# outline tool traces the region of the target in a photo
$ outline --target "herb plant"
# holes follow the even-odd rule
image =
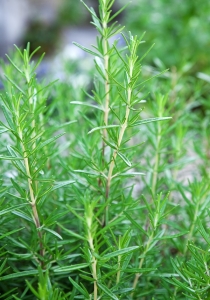
[[[16,47],[16,53],[7,56],[10,64],[2,64],[4,75],[4,89],[1,95],[1,106],[3,114],[0,125],[1,135],[1,162],[0,199],[1,231],[0,299],[38,299],[42,300],[85,299],[209,299],[209,204],[210,190],[208,170],[204,166],[207,161],[208,145],[206,117],[197,131],[192,125],[199,122],[199,115],[192,115],[183,98],[178,96],[178,85],[171,71],[166,70],[147,72],[142,66],[143,59],[151,48],[140,56],[144,35],[140,37],[134,36],[115,21],[116,17],[125,9],[126,5],[116,13],[112,15],[113,0],[99,0],[98,13],[81,1],[92,17],[92,24],[98,32],[97,43],[90,50],[74,42],[79,47],[94,57],[93,86],[85,92],[74,83],[40,81],[35,73],[44,56],[35,62],[32,57],[39,49],[30,53],[30,43],[24,51]],[[199,143],[191,142],[193,152],[200,162],[195,173],[186,180],[179,180],[186,167],[195,162],[185,144],[197,137]],[[157,82],[164,82],[164,88],[156,89]],[[75,80],[71,72],[66,74]]]

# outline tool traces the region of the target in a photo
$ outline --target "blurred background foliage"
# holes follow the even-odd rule
[[[210,58],[209,54],[210,42],[210,36],[209,32],[210,24],[210,2],[207,0],[200,1],[194,0],[133,0],[128,6],[121,17],[123,19],[122,23],[126,25],[126,29],[139,36],[146,30],[146,36],[145,38],[147,42],[144,50],[148,49],[148,45],[155,43],[153,50],[146,58],[147,62],[151,64],[154,57],[158,57],[163,63],[167,67],[175,66],[180,69],[187,62],[191,62],[193,65],[192,71],[194,72],[208,69]],[[63,5],[60,10],[58,15],[59,23],[64,24],[84,25],[89,21],[89,14],[82,5],[80,1],[73,1],[65,0]],[[116,9],[130,1],[126,0],[118,0],[116,3]],[[97,1],[88,0],[87,3],[95,8],[97,5]]]
[[[116,0],[113,9],[113,14],[123,6],[128,4],[127,8],[118,16],[118,22],[125,25],[126,32],[131,31],[133,35],[141,35],[145,32],[145,43],[141,44],[139,56],[141,56],[154,44],[152,49],[145,58],[143,63],[144,67],[143,75],[148,77],[166,69],[170,69],[164,76],[152,81],[149,87],[151,98],[157,91],[165,94],[169,94],[169,99],[176,110],[178,103],[183,103],[188,112],[194,112],[196,126],[200,128],[200,121],[208,114],[210,72],[210,57],[209,53],[210,45],[210,36],[209,32],[210,24],[210,1],[206,0],[199,1],[195,0],[134,0],[130,2],[127,0]],[[74,52],[81,51],[72,45],[72,41],[76,41],[87,47],[95,43],[95,32],[92,25],[90,24],[91,20],[89,13],[79,0],[75,1],[69,0],[62,0],[56,9],[56,14],[52,22],[48,22],[44,19],[39,19],[39,15],[34,21],[32,20],[23,39],[24,46],[30,40],[32,50],[41,45],[41,51],[45,51],[47,55],[59,53],[60,58],[68,53],[64,60],[64,65],[72,61],[72,57],[77,57],[77,61],[73,63],[75,67],[69,74],[75,76],[75,69],[77,74],[80,68],[81,73],[89,75],[91,68],[86,56],[74,55]],[[98,1],[94,0],[86,0],[87,5],[93,7],[97,12]],[[85,87],[88,83],[87,77],[83,83]],[[65,45],[70,45],[66,51]],[[61,74],[56,74],[59,78]],[[204,125],[208,128],[208,124]]]
[[[124,21],[127,25],[127,29],[131,30],[134,34],[138,34],[143,31],[146,31],[146,40],[150,43],[156,43],[151,55],[150,53],[147,57],[147,59],[150,63],[155,54],[167,67],[176,66],[178,69],[188,62],[192,62],[194,71],[209,69],[209,58],[210,37],[209,33],[210,19],[210,2],[207,0],[200,1],[194,0],[154,0],[134,0],[130,6],[129,4],[127,11],[124,16]],[[123,4],[125,0],[120,0]]]
[[[181,98],[188,110],[195,111],[199,114],[199,118],[207,114],[209,104],[210,60],[209,50],[210,46],[210,1],[206,0],[199,1],[195,0],[134,0],[130,2],[126,0],[116,0],[113,7],[113,13],[128,3],[127,7],[118,17],[118,22],[125,25],[126,31],[131,31],[133,35],[141,35],[145,32],[145,42],[140,46],[140,57],[154,44],[152,49],[145,58],[143,63],[144,67],[143,75],[148,77],[166,69],[170,69],[163,77],[152,81],[149,89],[150,93],[160,92],[164,94],[169,94],[171,100],[176,108],[175,100]],[[62,0],[58,3],[54,0],[33,1],[29,0],[20,0],[28,4],[28,9],[34,12],[22,11],[29,15],[19,42],[13,41],[11,45],[15,43],[23,47],[30,41],[32,51],[40,45],[41,49],[39,53],[46,52],[48,64],[41,68],[46,75],[49,71],[49,66],[54,66],[53,74],[64,83],[66,65],[70,63],[73,67],[69,73],[68,78],[78,76],[79,72],[87,75],[82,85],[86,87],[89,83],[88,79],[93,67],[87,59],[88,55],[81,54],[81,50],[72,45],[73,40],[89,48],[95,41],[96,32],[91,24],[90,14],[79,0]],[[98,0],[85,0],[88,6],[92,6],[97,11]],[[2,0],[0,4],[0,12],[3,3],[8,1]],[[16,19],[21,18],[16,9]],[[10,22],[10,28],[16,26]],[[64,68],[60,70],[61,63]],[[0,40],[0,51],[2,49]],[[11,13],[15,13],[14,8]]]
[[[174,66],[179,70],[183,68],[187,63],[191,63],[190,73],[205,72],[209,70],[209,65],[210,58],[209,54],[210,42],[210,36],[209,32],[210,24],[210,2],[206,0],[199,1],[195,0],[133,0],[130,4],[128,0],[116,0],[113,9],[115,13],[122,5],[128,4],[127,8],[120,16],[119,22],[126,25],[126,29],[139,36],[144,32],[146,32],[145,38],[146,42],[141,48],[142,53],[145,51],[155,42],[153,49],[146,57],[146,62],[151,65],[154,64],[154,58],[158,58],[161,62],[163,67],[170,68]],[[20,0],[28,4],[26,10],[35,12],[24,12],[27,16],[20,44],[24,45],[30,40],[32,49],[42,45],[42,50],[50,54],[60,46],[63,28],[74,28],[77,26],[86,28],[90,26],[90,16],[88,12],[79,0],[74,1],[70,0],[62,0],[58,2],[46,0],[33,2],[30,0]],[[94,0],[86,0],[87,5],[93,7],[97,10],[98,1]],[[11,6],[11,14],[15,12],[12,2],[7,5],[7,10]],[[0,8],[4,13],[5,0],[0,3]],[[21,14],[16,11],[16,19],[21,18]],[[7,30],[4,30],[2,36],[6,35]],[[4,23],[3,29],[6,27]]]

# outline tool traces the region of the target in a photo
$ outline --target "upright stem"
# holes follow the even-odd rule
[[[198,218],[199,210],[201,201],[203,200],[206,195],[206,192],[197,202],[196,200],[196,204],[193,218],[190,228],[190,230],[186,239],[186,241],[184,249],[183,254],[186,255],[187,251],[188,240],[189,241],[192,239],[196,223],[196,222]]]
[[[102,10],[102,39],[103,49],[104,65],[105,75],[104,73],[105,78],[104,83],[105,94],[104,113],[104,119],[103,117],[104,125],[107,126],[108,125],[109,107],[110,99],[110,95],[109,76],[108,72],[109,68],[109,56],[108,51],[109,45],[107,35],[107,4],[105,0],[104,2],[102,2],[103,7]],[[105,152],[105,143],[103,139],[102,144],[102,154],[104,158]],[[103,138],[106,139],[107,137],[107,130],[105,129],[103,129]]]
[[[155,162],[153,171],[152,180],[152,192],[153,196],[155,195],[156,191],[157,182],[158,174],[158,169],[160,157],[160,151],[161,135],[161,126],[159,121],[157,125],[158,126],[158,130],[157,137],[156,145]]]
[[[27,91],[28,94],[29,110],[32,115],[34,115],[34,112],[36,103],[34,94],[33,90],[31,86],[31,81],[32,79],[30,73],[30,69],[29,60],[27,64],[25,67],[25,68],[24,72],[28,88]],[[36,122],[34,117],[31,122],[31,126],[33,130],[31,134],[31,139],[33,139],[35,137],[36,133],[35,131],[36,127]],[[36,146],[35,141],[34,141],[31,147],[33,148],[31,149],[35,149]]]
[[[151,243],[153,240],[154,236],[154,232],[153,231],[151,236],[150,236],[145,249],[142,255],[143,256],[140,261],[139,264],[138,268],[141,269],[143,265],[145,258],[145,257],[147,253]],[[136,287],[139,279],[142,273],[136,273],[133,284],[133,289],[134,291]],[[133,291],[131,295],[133,298],[134,293]]]
[[[154,239],[158,225],[159,219],[160,202],[160,198],[158,201],[154,218],[154,225],[152,226],[152,230],[148,240],[144,251],[142,255],[141,255],[142,257],[139,263],[139,264],[138,268],[141,269],[145,260],[146,255],[150,249],[150,247]],[[139,279],[142,274],[143,273],[136,273],[133,284],[133,289],[134,291],[136,287]],[[134,292],[132,292],[131,296],[133,299]]]
[[[93,216],[91,211],[91,215],[89,214],[87,218],[86,216],[87,228],[87,238],[91,252],[91,256],[92,262],[91,260],[92,272],[92,276],[94,280],[94,300],[97,300],[98,296],[98,290],[97,283],[98,279],[97,274],[97,260],[95,256],[94,255],[95,250],[94,243],[94,237],[92,233],[92,229],[93,223],[92,225]]]
[[[103,18],[102,22],[103,34],[103,42],[102,40],[103,46],[104,63],[105,77],[104,85],[105,93],[104,113],[104,116],[103,121],[105,126],[109,125],[108,124],[109,111],[110,99],[110,90],[109,75],[108,70],[109,72],[109,56],[108,51],[109,45],[107,35],[107,24],[106,15],[107,11],[106,2],[103,3],[104,6],[102,12],[103,10]],[[107,138],[107,130],[105,127],[103,130],[102,150],[102,159],[104,163],[105,157],[105,147],[106,145],[104,140],[108,139]],[[107,223],[108,207],[107,205],[105,211],[105,224]],[[107,189],[106,187],[106,192],[105,201],[107,201],[108,197]],[[101,223],[104,223],[104,219],[103,222]]]
[[[118,270],[116,280],[116,284],[119,284],[120,283],[121,271],[121,260],[122,256],[120,255],[118,255]],[[122,249],[121,246],[121,239],[119,236],[119,250]]]
[[[110,97],[110,88],[108,71],[109,65],[109,56],[107,52],[108,52],[108,41],[106,37],[104,36],[106,35],[107,23],[105,22],[103,22],[103,34],[104,32],[103,41],[104,60],[105,78],[104,84],[105,94],[104,115],[103,118],[104,125],[107,126],[108,124],[109,109]],[[107,131],[104,127],[102,137],[103,135],[102,146],[102,162],[104,166],[105,157],[104,159],[105,153],[105,144],[106,146],[104,139],[107,139]],[[101,181],[99,178],[98,184],[101,185]]]
[[[105,83],[104,81],[105,89],[105,99],[104,116],[104,123],[107,127],[108,123],[109,108],[110,98],[110,94],[109,77],[108,73],[109,63],[108,46],[108,41],[106,37],[104,35],[103,40],[104,58],[105,77]],[[104,34],[105,34],[107,27],[107,25],[105,21],[103,24]],[[103,137],[106,138],[107,136],[107,131],[105,128],[103,132]]]
[[[40,222],[38,213],[36,205],[36,199],[35,194],[33,188],[33,183],[29,165],[29,160],[27,155],[27,151],[23,142],[23,135],[22,131],[19,125],[19,135],[21,142],[22,152],[23,150],[24,162],[25,168],[28,179],[28,185],[30,197],[30,202],[32,209],[33,217],[36,228],[38,231],[39,242],[40,248],[40,256],[43,257],[44,257],[44,250],[42,240],[42,234],[40,230],[39,231],[40,226]],[[41,264],[42,266],[42,261]]]
[[[32,210],[33,217],[36,228],[38,232],[39,243],[40,247],[40,256],[44,258],[44,250],[42,240],[42,234],[39,228],[40,228],[40,222],[38,213],[36,205],[36,198],[34,190],[33,185],[37,186],[37,182],[32,179],[29,163],[29,160],[27,150],[25,147],[23,140],[23,132],[22,132],[20,124],[19,125],[19,130],[18,130],[21,143],[22,150],[24,159],[24,163],[26,172],[28,179],[27,178],[30,197],[30,202]],[[28,93],[28,97],[30,113],[34,114],[33,92],[32,90],[30,80],[31,82],[30,72],[29,61],[27,61],[24,72],[26,80],[28,87],[27,91]],[[32,138],[35,137],[35,132],[34,132],[36,124],[35,125],[35,120],[33,117],[32,123],[31,125],[33,129],[32,134]],[[34,149],[36,145],[33,143],[31,147]],[[19,105],[18,107],[18,120],[19,118]],[[43,266],[43,262],[41,262],[42,268]],[[19,123],[19,120],[16,121]]]
[[[111,185],[112,176],[115,165],[116,158],[124,135],[125,131],[127,127],[130,110],[130,105],[132,93],[132,89],[129,87],[128,86],[127,93],[127,103],[126,107],[125,118],[124,122],[121,127],[118,139],[117,145],[117,149],[115,149],[112,156],[111,161],[108,172],[106,188],[106,199],[108,199]],[[106,207],[106,223],[107,225],[109,220],[108,215],[108,204]],[[130,71],[130,78],[132,78],[133,68],[131,68]]]
[[[97,300],[98,298],[98,294],[97,279],[98,281],[97,274],[97,261],[95,257],[93,255],[92,258],[92,274],[94,281],[94,300]]]

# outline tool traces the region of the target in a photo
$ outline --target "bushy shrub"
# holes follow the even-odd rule
[[[202,116],[192,112],[191,102],[179,96],[181,85],[184,89],[187,84],[178,81],[173,72],[141,67],[146,54],[140,55],[144,35],[138,37],[124,31],[123,27],[114,22],[116,15],[110,14],[114,0],[99,0],[99,14],[83,3],[92,17],[92,23],[98,31],[97,44],[90,49],[76,45],[94,57],[94,84],[91,90],[83,93],[80,85],[73,82],[79,79],[71,74],[75,69],[66,69],[66,77],[71,76],[72,81],[48,83],[37,80],[36,73],[41,60],[33,61],[34,53],[30,53],[30,43],[24,51],[16,47],[16,52],[8,57],[9,64],[3,64],[4,76],[4,89],[1,96],[2,119],[0,124],[1,142],[0,220],[1,224],[0,247],[1,251],[0,288],[2,299],[38,299],[42,300],[81,299],[209,299],[209,201],[210,195],[209,172],[209,128],[208,123],[209,107],[206,103],[206,115]],[[112,38],[121,33],[123,41],[122,46]],[[160,91],[166,91],[167,95],[163,95]]]

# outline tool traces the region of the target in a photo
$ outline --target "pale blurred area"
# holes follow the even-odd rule
[[[70,44],[74,40],[80,43],[87,44],[93,40],[93,35],[94,29],[86,25],[90,23],[89,14],[79,0],[0,0],[0,56],[3,57],[12,49],[14,44],[25,48],[26,43],[30,41],[32,50],[38,46],[42,46],[42,51],[50,54],[62,47]],[[89,5],[95,6],[98,2],[93,0],[89,0],[85,2]]]
[[[29,27],[34,21],[48,25],[53,24],[56,20],[58,12],[64,1],[62,0],[5,0],[0,0],[0,55],[3,56],[12,46],[14,44],[20,45],[24,41],[24,36],[28,31]]]

